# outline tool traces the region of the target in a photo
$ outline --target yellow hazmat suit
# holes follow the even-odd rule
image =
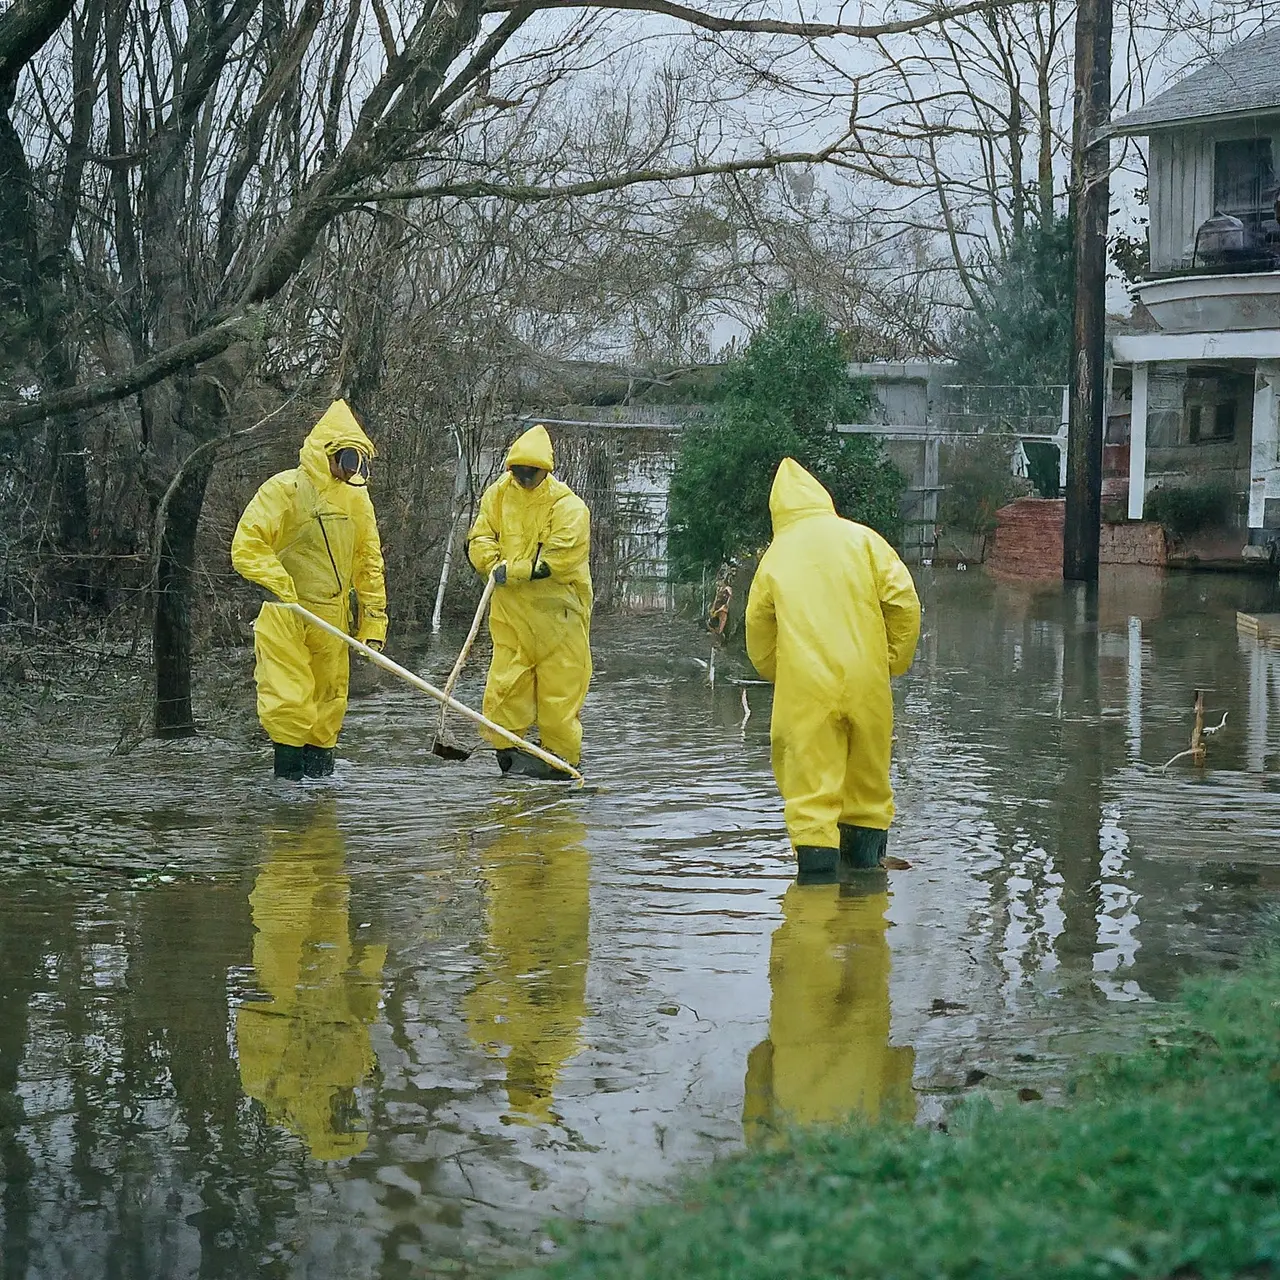
[[[330,809],[303,831],[274,831],[269,834],[267,855],[249,899],[254,926],[253,961],[257,984],[269,1001],[241,1004],[236,1015],[237,1054],[244,1092],[262,1102],[269,1119],[299,1136],[317,1160],[337,1160],[361,1153],[367,1142],[367,1132],[359,1116],[355,1092],[375,1065],[369,1026],[377,1016],[385,945],[352,947],[348,909],[350,882],[343,870],[345,847]]]
[[[489,626],[494,648],[482,705],[485,716],[522,737],[536,721],[543,747],[575,767],[580,762],[582,730],[579,714],[586,697],[592,671],[589,632],[593,596],[589,567],[590,519],[588,508],[566,484],[549,474],[532,490],[523,489],[509,470],[485,490],[478,515],[468,535],[468,556],[478,572],[487,577],[500,562],[507,564],[507,583],[493,592]],[[510,448],[504,465],[535,467],[551,472],[555,462],[547,429],[538,424],[521,435]],[[492,733],[487,738],[499,749],[510,744]]]
[[[584,846],[585,826],[566,815],[545,815],[508,819],[500,837],[481,854],[486,892],[485,972],[464,1005],[471,1037],[485,1050],[506,1060],[506,1091],[513,1118],[526,1123],[552,1123],[555,1084],[565,1064],[580,1049],[579,1031],[585,1016],[585,996],[589,949],[589,856]]]
[[[882,881],[869,892],[852,885],[791,885],[783,899],[783,920],[773,936],[770,963],[771,1000],[769,1038],[753,1050],[748,1059],[743,1123],[750,1141],[797,1124],[838,1123],[856,1111],[872,1121],[882,1118],[913,1119],[913,1048],[890,1046],[890,951],[886,940],[888,895]]]
[[[830,494],[804,468],[788,457],[780,464],[769,498],[775,538],[758,565],[745,610],[748,653],[760,676],[775,683],[771,730],[773,768],[784,801],[787,830],[793,845],[835,849],[840,846],[839,824],[887,831],[895,811],[889,777],[893,708],[889,679],[909,669],[919,634],[920,604],[909,572],[891,546],[876,531],[836,516]]]
[[[376,455],[374,447],[343,400],[335,401],[304,440],[298,467],[274,475],[260,487],[239,521],[232,542],[232,563],[237,572],[285,602],[296,602],[363,641],[380,644],[386,639],[387,623],[383,559],[372,503],[361,476],[347,483],[330,474],[330,457],[341,448],[355,448],[368,459]],[[272,601],[263,604],[254,628],[259,719],[272,741],[288,747],[334,747],[346,712],[349,671],[348,646]],[[358,620],[351,617],[350,597],[353,587],[358,599]]]

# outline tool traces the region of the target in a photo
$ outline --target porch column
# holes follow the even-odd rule
[[[1059,476],[1058,480],[1059,494],[1065,497],[1067,477],[1068,447],[1068,432],[1070,413],[1070,386],[1062,387],[1060,423],[1055,439],[1059,453]]]
[[[1132,371],[1128,507],[1128,519],[1133,520],[1142,520],[1144,511],[1146,478],[1148,380],[1148,363],[1134,363]]]
[[[1280,497],[1280,424],[1278,420],[1276,383],[1280,378],[1280,364],[1265,362],[1258,365],[1253,405],[1248,524],[1250,529],[1264,528],[1265,499]]]

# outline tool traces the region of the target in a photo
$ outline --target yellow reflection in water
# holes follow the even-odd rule
[[[484,971],[464,1006],[471,1039],[492,1055],[505,1060],[510,1119],[520,1123],[547,1123],[556,1119],[553,1107],[555,1085],[565,1064],[580,1048],[589,954],[589,856],[584,845],[586,828],[570,815],[545,812],[506,819],[500,834],[480,855],[486,887]]]
[[[884,876],[867,876],[865,884],[791,885],[783,898],[783,920],[773,935],[770,963],[771,998],[769,1036],[748,1057],[743,1124],[749,1141],[758,1141],[786,1125],[837,1122],[857,1111],[868,1118],[913,1118],[915,1107],[911,1086],[914,1064],[913,1048],[890,1046],[890,952],[886,936],[888,895]]]
[[[269,1000],[240,1005],[236,1017],[237,1053],[244,1092],[262,1102],[270,1119],[300,1137],[317,1160],[336,1160],[360,1154],[369,1137],[354,1093],[375,1065],[369,1026],[377,1015],[385,945],[353,945],[349,917],[350,878],[344,871],[345,848],[332,801],[321,801],[303,829],[268,831],[267,854],[249,898],[255,930],[253,961],[258,986]]]

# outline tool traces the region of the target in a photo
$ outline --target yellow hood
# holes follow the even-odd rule
[[[554,458],[552,442],[545,427],[539,424],[525,431],[512,445],[507,455],[504,465],[508,468],[515,466],[528,466],[550,471],[554,470]]]
[[[334,401],[306,437],[299,453],[301,467],[320,488],[327,483],[340,483],[330,474],[328,458],[341,448],[354,447],[370,459],[377,456],[375,447],[363,430],[345,400]],[[362,486],[366,481],[357,475],[349,483]]]
[[[788,457],[780,463],[772,486],[769,505],[775,535],[800,520],[815,515],[835,515],[835,510],[832,498],[822,484],[794,460]]]

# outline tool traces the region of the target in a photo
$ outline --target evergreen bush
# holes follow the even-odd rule
[[[1228,521],[1234,499],[1232,491],[1225,486],[1214,484],[1199,484],[1180,487],[1158,487],[1146,497],[1144,512],[1144,518],[1160,523],[1170,534],[1184,537],[1208,528],[1224,526]]]
[[[1067,381],[1071,350],[1073,305],[1073,230],[1069,217],[1055,217],[1047,226],[1034,222],[1013,240],[1005,257],[991,265],[976,287],[978,305],[963,314],[948,342],[959,382],[983,385],[1056,385]]]
[[[942,478],[945,487],[939,505],[939,521],[944,527],[981,535],[990,535],[996,528],[996,511],[1014,499],[1029,495],[1032,486],[1012,473],[1012,454],[1017,445],[1016,437],[1009,435],[988,435],[984,434],[948,447],[943,459]]]
[[[789,455],[813,473],[829,490],[840,515],[869,525],[893,542],[901,535],[899,499],[907,481],[876,438],[842,435],[832,429],[835,423],[866,419],[875,401],[868,382],[849,380],[840,338],[820,312],[781,296],[770,305],[765,324],[725,368],[710,419],[686,429],[670,487],[670,554],[676,574],[687,578],[767,545],[773,535],[767,500],[778,463]]]

